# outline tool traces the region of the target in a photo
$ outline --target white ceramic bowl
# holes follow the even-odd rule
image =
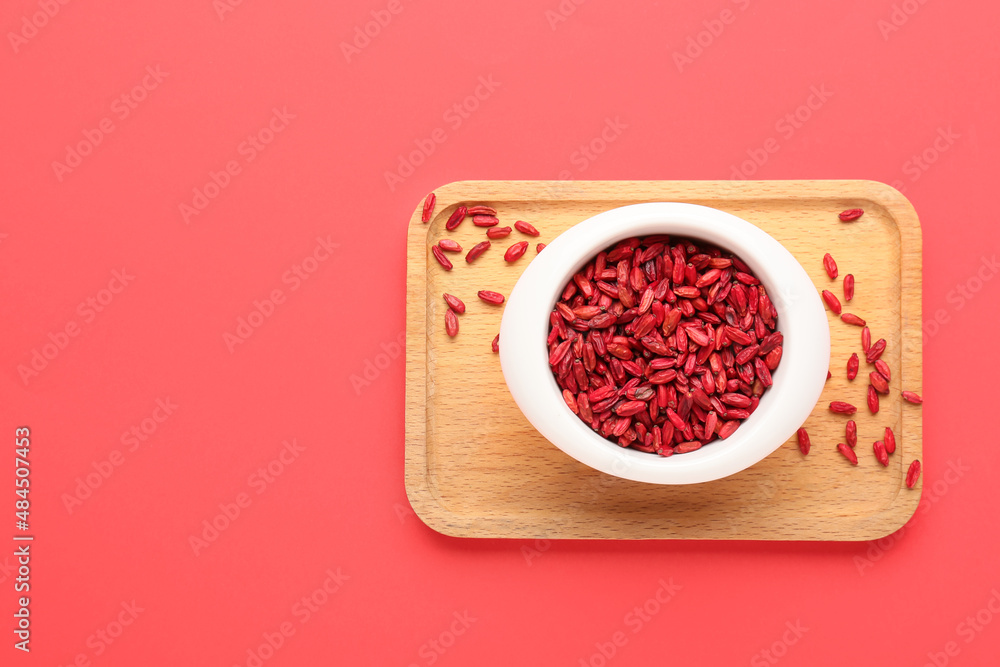
[[[556,238],[529,264],[517,282],[505,306],[500,331],[500,361],[507,386],[523,414],[543,436],[571,457],[604,473],[631,480],[659,484],[685,484],[705,482],[732,475],[760,461],[789,439],[809,416],[824,387],[830,356],[829,326],[821,298],[805,270],[779,242],[749,222],[720,210],[687,203],[644,203],[609,210],[577,224]],[[765,392],[756,411],[727,440],[717,440],[694,452],[668,457],[622,448],[593,431],[566,407],[548,362],[547,337],[551,310],[568,279],[599,252],[624,238],[662,233],[706,241],[738,255],[759,276],[778,312],[778,327],[784,335],[783,358],[773,376],[774,385]]]

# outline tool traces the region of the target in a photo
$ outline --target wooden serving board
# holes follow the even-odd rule
[[[557,181],[463,181],[438,188],[436,210],[429,224],[421,224],[419,204],[408,229],[405,482],[410,504],[426,524],[443,534],[466,537],[650,539],[869,540],[884,536],[903,526],[918,506],[921,487],[907,489],[903,480],[910,461],[923,456],[921,408],[901,401],[901,388],[921,392],[921,230],[913,207],[896,189],[873,181],[645,181],[593,182]],[[509,294],[521,271],[535,255],[535,243],[549,241],[573,225],[602,211],[629,204],[660,201],[702,204],[730,212],[764,229],[794,254],[818,286],[842,297],[842,279],[830,281],[821,264],[824,252],[833,254],[842,274],[854,273],[857,294],[845,309],[867,319],[874,338],[889,341],[883,358],[892,368],[891,394],[882,398],[880,413],[873,415],[866,408],[867,364],[852,383],[846,379],[846,362],[852,351],[861,353],[860,330],[829,314],[832,337],[831,379],[806,425],[812,439],[812,453],[803,458],[793,439],[753,467],[725,479],[696,485],[660,486],[619,479],[583,466],[543,438],[522,415],[507,390],[491,341],[499,330],[502,308],[479,301],[477,291],[487,289]],[[525,219],[543,232],[537,240],[514,231],[470,265],[463,255],[486,234],[467,218],[453,233],[445,230],[446,219],[459,204],[495,206],[503,226]],[[848,418],[828,412],[830,400],[845,400],[858,406],[858,467],[852,467],[836,449]],[[460,297],[467,307],[456,339],[444,332],[444,291]],[[898,445],[887,469],[878,464],[871,449],[887,425],[895,429]],[[434,260],[429,247],[442,238],[455,239],[465,250],[449,255],[456,268],[447,272]],[[513,265],[503,262],[505,248],[521,239],[531,241],[527,255]],[[840,223],[837,213],[853,207],[865,208],[865,215],[855,223]]]

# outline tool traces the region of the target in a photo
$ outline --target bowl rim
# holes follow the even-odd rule
[[[509,295],[500,326],[500,359],[502,371],[512,397],[530,423],[550,442],[577,461],[611,475],[635,481],[659,484],[686,484],[706,482],[738,473],[765,458],[789,439],[813,411],[825,384],[830,355],[830,332],[824,305],[808,273],[781,243],[753,224],[730,213],[702,205],[676,202],[655,202],[629,205],[607,210],[572,226],[547,245],[527,266]],[[663,233],[712,243],[740,257],[761,280],[777,310],[779,327],[784,336],[782,363],[773,375],[774,383],[763,396],[756,411],[729,437],[687,454],[665,457],[620,447],[589,428],[566,405],[548,363],[547,338],[550,312],[569,278],[600,251],[625,238]]]

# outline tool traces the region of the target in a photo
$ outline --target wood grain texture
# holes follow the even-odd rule
[[[921,486],[909,491],[903,481],[909,461],[923,456],[921,408],[902,402],[901,388],[922,392],[921,339],[921,231],[915,211],[902,194],[887,185],[870,181],[612,181],[462,181],[438,188],[436,210],[429,224],[421,224],[419,203],[408,228],[405,477],[407,494],[416,513],[433,529],[452,536],[531,538],[826,540],[870,540],[892,533],[909,519],[919,503]],[[867,363],[853,383],[846,380],[846,360],[860,348],[860,328],[844,324],[831,313],[832,377],[806,425],[812,440],[811,455],[802,458],[793,439],[753,467],[728,478],[698,485],[658,486],[611,477],[582,465],[549,443],[527,422],[508,393],[491,341],[499,329],[502,308],[481,302],[475,295],[482,288],[509,294],[524,267],[535,255],[536,242],[547,242],[576,223],[605,210],[628,204],[659,201],[694,202],[730,212],[764,229],[793,253],[818,286],[842,296],[842,280],[831,281],[823,270],[822,255],[829,251],[837,260],[841,274],[854,273],[857,296],[844,308],[867,319],[875,340],[883,336],[889,344],[883,357],[892,367],[891,391],[874,417],[866,409]],[[468,219],[452,233],[443,229],[448,216],[460,203],[494,205],[504,226],[525,219],[543,232],[537,240],[514,231],[470,265],[464,253],[486,235]],[[836,450],[847,419],[827,411],[830,400],[845,400],[857,405],[859,466],[851,467]],[[455,294],[467,304],[456,339],[445,335],[443,291]],[[899,443],[887,469],[877,463],[871,448],[886,426],[893,427]],[[461,243],[465,251],[451,255],[455,269],[445,272],[433,259],[429,247],[443,237]],[[503,261],[504,249],[521,239],[532,242],[527,256],[510,266]],[[842,224],[836,214],[854,206],[866,209],[863,219]]]

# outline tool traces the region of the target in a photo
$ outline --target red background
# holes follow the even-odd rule
[[[0,261],[4,297],[0,433],[32,428],[32,653],[21,654],[6,630],[1,663],[122,665],[239,664],[285,621],[296,630],[264,664],[486,665],[491,664],[773,664],[759,651],[774,650],[784,665],[997,664],[1000,624],[987,606],[1000,584],[997,562],[996,329],[1000,285],[988,263],[1000,242],[995,210],[1000,8],[988,2],[600,2],[449,3],[437,0],[386,2],[242,2],[220,17],[211,0],[130,4],[15,0],[3,8]],[[925,501],[906,529],[879,544],[475,541],[440,537],[410,514],[403,487],[403,358],[396,355],[370,384],[356,389],[351,380],[398,340],[404,323],[405,226],[415,206],[434,187],[457,179],[727,179],[772,136],[780,147],[752,170],[754,178],[871,178],[904,188],[922,218],[924,238]],[[277,288],[286,299],[231,353],[223,337]],[[189,540],[242,492],[252,503],[196,555]],[[115,128],[61,181],[52,166],[106,118]],[[233,159],[240,171],[187,223],[179,208]],[[392,189],[385,175],[439,127],[446,139]],[[134,452],[120,438],[168,397],[177,407]],[[349,578],[303,623],[292,607],[338,569]],[[295,116],[251,162],[239,145],[268,124],[275,107]],[[636,632],[625,615],[655,596],[661,578],[683,588]],[[19,370],[72,320],[81,330],[25,383]],[[117,450],[121,464],[69,513],[64,497]],[[317,236],[339,245],[296,290],[282,277],[317,248]],[[293,439],[304,449],[262,488],[249,478]],[[132,600],[144,610],[98,656],[96,638]],[[446,111],[475,93],[481,76],[497,85],[457,127]],[[0,603],[9,628],[14,607],[12,556],[0,556]],[[823,87],[833,94],[789,135],[781,121]],[[583,159],[578,151],[598,136],[609,118],[626,126],[599,156]],[[166,74],[122,119],[122,100],[157,65]],[[13,469],[8,463],[0,482],[13,531]],[[100,292],[121,268],[134,277],[118,294]],[[59,9],[34,32],[23,24],[48,4]],[[385,23],[367,43],[358,36],[374,13]],[[619,630],[627,640],[608,660],[599,653]],[[86,298],[113,299],[87,322]],[[477,619],[452,636],[454,613]],[[342,42],[364,46],[346,57]],[[785,623],[808,628],[798,638]]]

